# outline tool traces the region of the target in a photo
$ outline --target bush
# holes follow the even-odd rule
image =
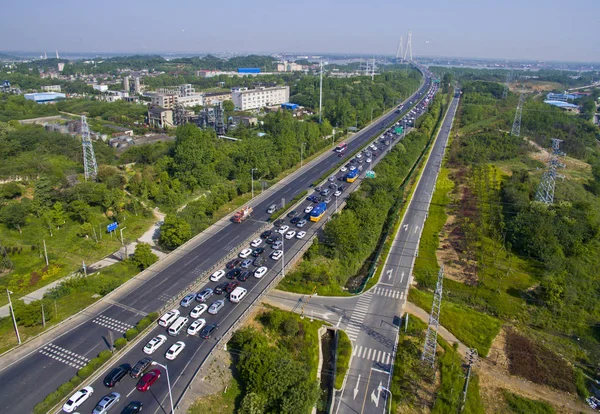
[[[70,382],[63,383],[57,390],[57,391],[61,396],[65,396],[67,395],[74,389],[75,385],[73,384],[69,381]],[[62,399],[63,397],[59,398]]]
[[[99,358],[98,357],[91,359],[88,363],[88,365],[92,367],[94,371],[99,368],[102,365],[103,361]]]
[[[152,322],[153,322],[158,319],[159,315],[157,312],[151,312],[145,317],[148,319]]]
[[[112,352],[108,350],[103,350],[98,354],[98,358],[102,361],[103,364],[105,362],[112,357]]]
[[[125,339],[126,337],[127,341],[132,341],[139,333],[138,329],[134,328],[131,328],[127,330],[125,334]],[[116,345],[116,342],[115,343]]]
[[[80,369],[77,373],[77,376],[83,380],[89,377],[95,370],[93,367],[88,364]]]
[[[345,376],[349,366],[350,359],[352,352],[352,345],[349,339],[347,333],[341,330],[337,330],[338,338],[338,342],[336,354],[336,361],[335,388],[339,390],[342,387]]]
[[[83,380],[78,376],[76,374],[75,376],[71,378],[70,382],[72,385],[74,390],[79,384],[81,384]]]
[[[146,317],[142,319],[136,324],[136,329],[140,332],[142,331],[152,323],[152,321]]]
[[[125,338],[119,338],[115,341],[114,345],[117,350],[124,348],[127,343],[127,339]]]

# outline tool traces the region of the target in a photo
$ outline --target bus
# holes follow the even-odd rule
[[[345,180],[350,183],[354,182],[357,178],[359,172],[358,169],[351,171],[346,175]]]
[[[343,153],[347,148],[347,144],[345,143],[341,143],[336,147],[335,152],[339,153]]]
[[[315,207],[313,209],[310,214],[310,221],[314,222],[318,222],[324,215],[327,207],[327,205],[325,202],[321,202]]]

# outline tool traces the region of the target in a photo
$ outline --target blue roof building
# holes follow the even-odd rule
[[[572,104],[564,101],[556,100],[544,100],[544,103],[548,104],[564,109],[569,109],[573,110],[574,109],[578,109],[578,105]]]
[[[24,95],[25,99],[33,101],[37,103],[50,103],[65,99],[66,97],[65,93],[49,92],[40,92],[38,93],[29,93]]]
[[[282,109],[291,110],[295,110],[299,108],[299,105],[292,103],[285,103],[281,104],[281,106]]]
[[[237,70],[239,74],[258,74],[261,72],[260,68],[238,68],[238,70]]]
[[[563,94],[552,93],[548,93],[546,97],[548,101],[563,101],[574,100],[578,98],[576,95],[563,93]]]

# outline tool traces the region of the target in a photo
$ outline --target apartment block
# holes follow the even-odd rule
[[[255,89],[239,88],[232,89],[232,99],[235,107],[242,111],[246,110],[259,109],[266,106],[280,105],[289,101],[289,86],[278,86],[274,87],[260,87]]]

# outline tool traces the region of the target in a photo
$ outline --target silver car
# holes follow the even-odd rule
[[[224,300],[217,300],[212,304],[208,310],[208,313],[213,315],[218,313],[220,309],[222,309],[224,306]]]
[[[120,393],[112,392],[101,399],[93,410],[91,414],[102,414],[107,413],[109,409],[113,407],[120,399]]]

